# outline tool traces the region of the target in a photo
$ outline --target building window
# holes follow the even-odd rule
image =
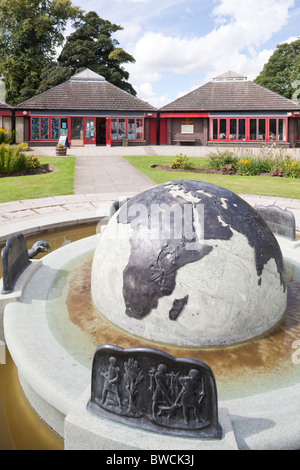
[[[83,140],[83,118],[72,118],[71,121],[71,139],[74,140]]]
[[[270,142],[287,141],[287,118],[273,118],[269,117],[263,118],[254,117],[244,118],[225,118],[210,118],[210,141],[227,141]]]
[[[49,122],[48,118],[41,118],[41,139],[44,140],[48,140],[49,138]]]
[[[31,140],[59,140],[59,134],[63,135],[67,135],[67,118],[51,117],[52,118],[46,117],[31,117]]]
[[[111,121],[111,140],[121,140],[127,138],[130,140],[142,140],[144,135],[144,119],[134,118],[112,118]]]
[[[125,119],[119,119],[118,122],[118,139],[124,139],[126,136],[126,123]]]
[[[227,120],[225,119],[220,119],[219,122],[219,139],[221,140],[225,140],[227,135]]]
[[[296,128],[296,140],[298,140],[299,142],[300,138],[300,119],[297,119]]]
[[[266,120],[264,119],[259,119],[258,122],[258,140],[266,141]]]
[[[54,140],[58,140],[59,138],[59,118],[51,118],[51,139]]]
[[[68,118],[64,117],[31,117],[31,140],[48,140],[57,141],[60,135],[68,136]],[[132,140],[144,140],[144,118],[111,118],[111,140],[121,140],[125,138]],[[95,139],[95,118],[85,118],[85,127],[84,124],[84,118],[80,117],[73,117],[69,119],[71,123],[71,127],[69,130],[69,136],[73,140],[78,140],[83,141],[83,136],[85,141],[90,141]]]
[[[230,119],[230,140],[237,140],[237,119]]]
[[[135,119],[128,119],[128,139],[131,140],[135,140]]]
[[[116,140],[117,138],[117,119],[111,119],[111,138],[112,140]]]
[[[143,139],[143,123],[144,123],[143,119],[136,119],[136,139],[139,140]]]
[[[93,119],[86,119],[85,138],[87,140],[94,140],[95,132],[95,120]]]
[[[257,119],[250,119],[249,126],[249,139],[252,141],[256,141],[257,139]]]
[[[218,140],[218,119],[211,119],[211,123],[212,129],[211,133],[213,141],[214,140]]]
[[[39,140],[40,138],[40,119],[38,118],[32,118],[32,140]]]
[[[181,134],[193,134],[194,132],[194,119],[189,118],[185,118],[181,120]]]
[[[285,119],[278,119],[278,140],[285,141],[287,140],[287,131],[286,133],[287,120]]]
[[[277,120],[275,119],[270,119],[269,122],[269,140],[272,141],[277,140]]]
[[[60,123],[60,135],[62,135],[63,136],[68,135],[68,119],[66,118],[61,118]]]
[[[243,141],[247,140],[246,139],[246,119],[238,119],[238,131],[239,129],[238,136],[238,140]]]

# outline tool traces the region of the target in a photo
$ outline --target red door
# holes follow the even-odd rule
[[[107,146],[111,146],[111,118],[106,118],[106,144]]]
[[[84,130],[83,128],[84,134],[84,144],[87,145],[95,145],[96,143],[96,134],[95,119],[93,118],[85,118],[84,121]]]
[[[154,118],[150,118],[149,121],[149,144],[152,145],[156,145],[157,143],[156,128],[156,124],[157,120]]]

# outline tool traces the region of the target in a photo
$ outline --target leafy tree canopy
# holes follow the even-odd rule
[[[290,43],[284,43],[278,46],[268,61],[259,75],[254,81],[254,82],[279,94],[287,98],[300,101],[300,88],[299,84],[300,70],[300,38]]]
[[[99,17],[95,12],[92,11],[83,15],[74,23],[75,31],[68,37],[63,49],[58,59],[59,64],[69,69],[73,74],[82,70],[88,68],[101,75],[108,81],[134,95],[137,93],[127,81],[129,76],[121,64],[136,62],[133,56],[129,54],[119,47],[118,41],[112,38],[112,34],[123,29],[121,26],[112,23]]]
[[[86,13],[78,7],[73,6],[70,0],[0,0],[0,73],[4,78],[6,89],[6,100],[10,105],[15,105],[67,80],[74,74],[87,67],[102,75],[109,81],[135,95],[134,89],[127,81],[129,76],[121,64],[135,61],[133,57],[120,48],[118,43],[111,35],[123,28],[100,18],[95,12]],[[67,39],[63,47],[65,27],[70,20],[76,30]],[[60,56],[55,60],[59,46],[63,46]]]
[[[7,92],[7,103],[15,104],[34,95],[40,81],[40,74],[45,64],[54,58],[57,47],[63,43],[64,37],[63,33],[68,20],[77,18],[81,9],[72,5],[70,0],[0,0],[0,72],[3,76]]]

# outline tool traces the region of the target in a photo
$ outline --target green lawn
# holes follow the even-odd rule
[[[162,156],[132,156],[128,157],[122,157],[128,162],[155,183],[158,184],[174,180],[184,179],[189,180],[199,180],[218,185],[228,189],[238,194],[247,194],[271,196],[283,197],[296,199],[300,199],[300,179],[290,178],[285,178],[266,176],[248,176],[226,175],[171,171],[158,170],[150,167],[151,164],[162,165],[168,165],[171,160],[175,158]],[[191,158],[190,161],[194,167],[207,167],[208,160],[203,158]]]
[[[56,170],[52,173],[21,176],[15,177],[6,177],[0,178],[0,202],[14,201],[15,200],[36,198],[63,195],[73,194],[74,190],[75,157],[39,157],[40,162],[43,164],[49,163],[47,164],[54,166]]]
[[[204,174],[185,172],[167,171],[157,170],[149,167],[151,164],[162,165],[167,165],[175,157],[151,156],[132,156],[123,158],[156,184],[158,184],[179,179],[200,180],[215,184],[229,189],[238,194],[248,194],[273,196],[300,199],[300,179],[259,176],[247,176]],[[42,163],[47,163],[54,166],[57,169],[52,173],[41,175],[34,175],[0,178],[0,202],[14,201],[14,200],[73,194],[74,188],[75,157],[39,157]],[[198,158],[191,158],[190,160],[195,167],[203,167],[207,166],[208,159]]]

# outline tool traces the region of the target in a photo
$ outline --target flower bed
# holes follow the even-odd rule
[[[9,176],[17,174],[22,174],[31,173],[35,171],[42,171],[42,166],[38,157],[34,155],[27,155],[19,148],[15,148],[9,145],[1,144],[0,147],[0,176]]]
[[[264,154],[258,157],[246,156],[240,158],[233,152],[228,151],[213,153],[209,154],[209,167],[219,171],[224,174],[236,174],[242,176],[252,176],[264,174],[269,174],[273,176],[281,176],[299,178],[300,176],[300,162],[292,159],[288,153],[272,153],[272,149],[268,149],[266,154]]]

